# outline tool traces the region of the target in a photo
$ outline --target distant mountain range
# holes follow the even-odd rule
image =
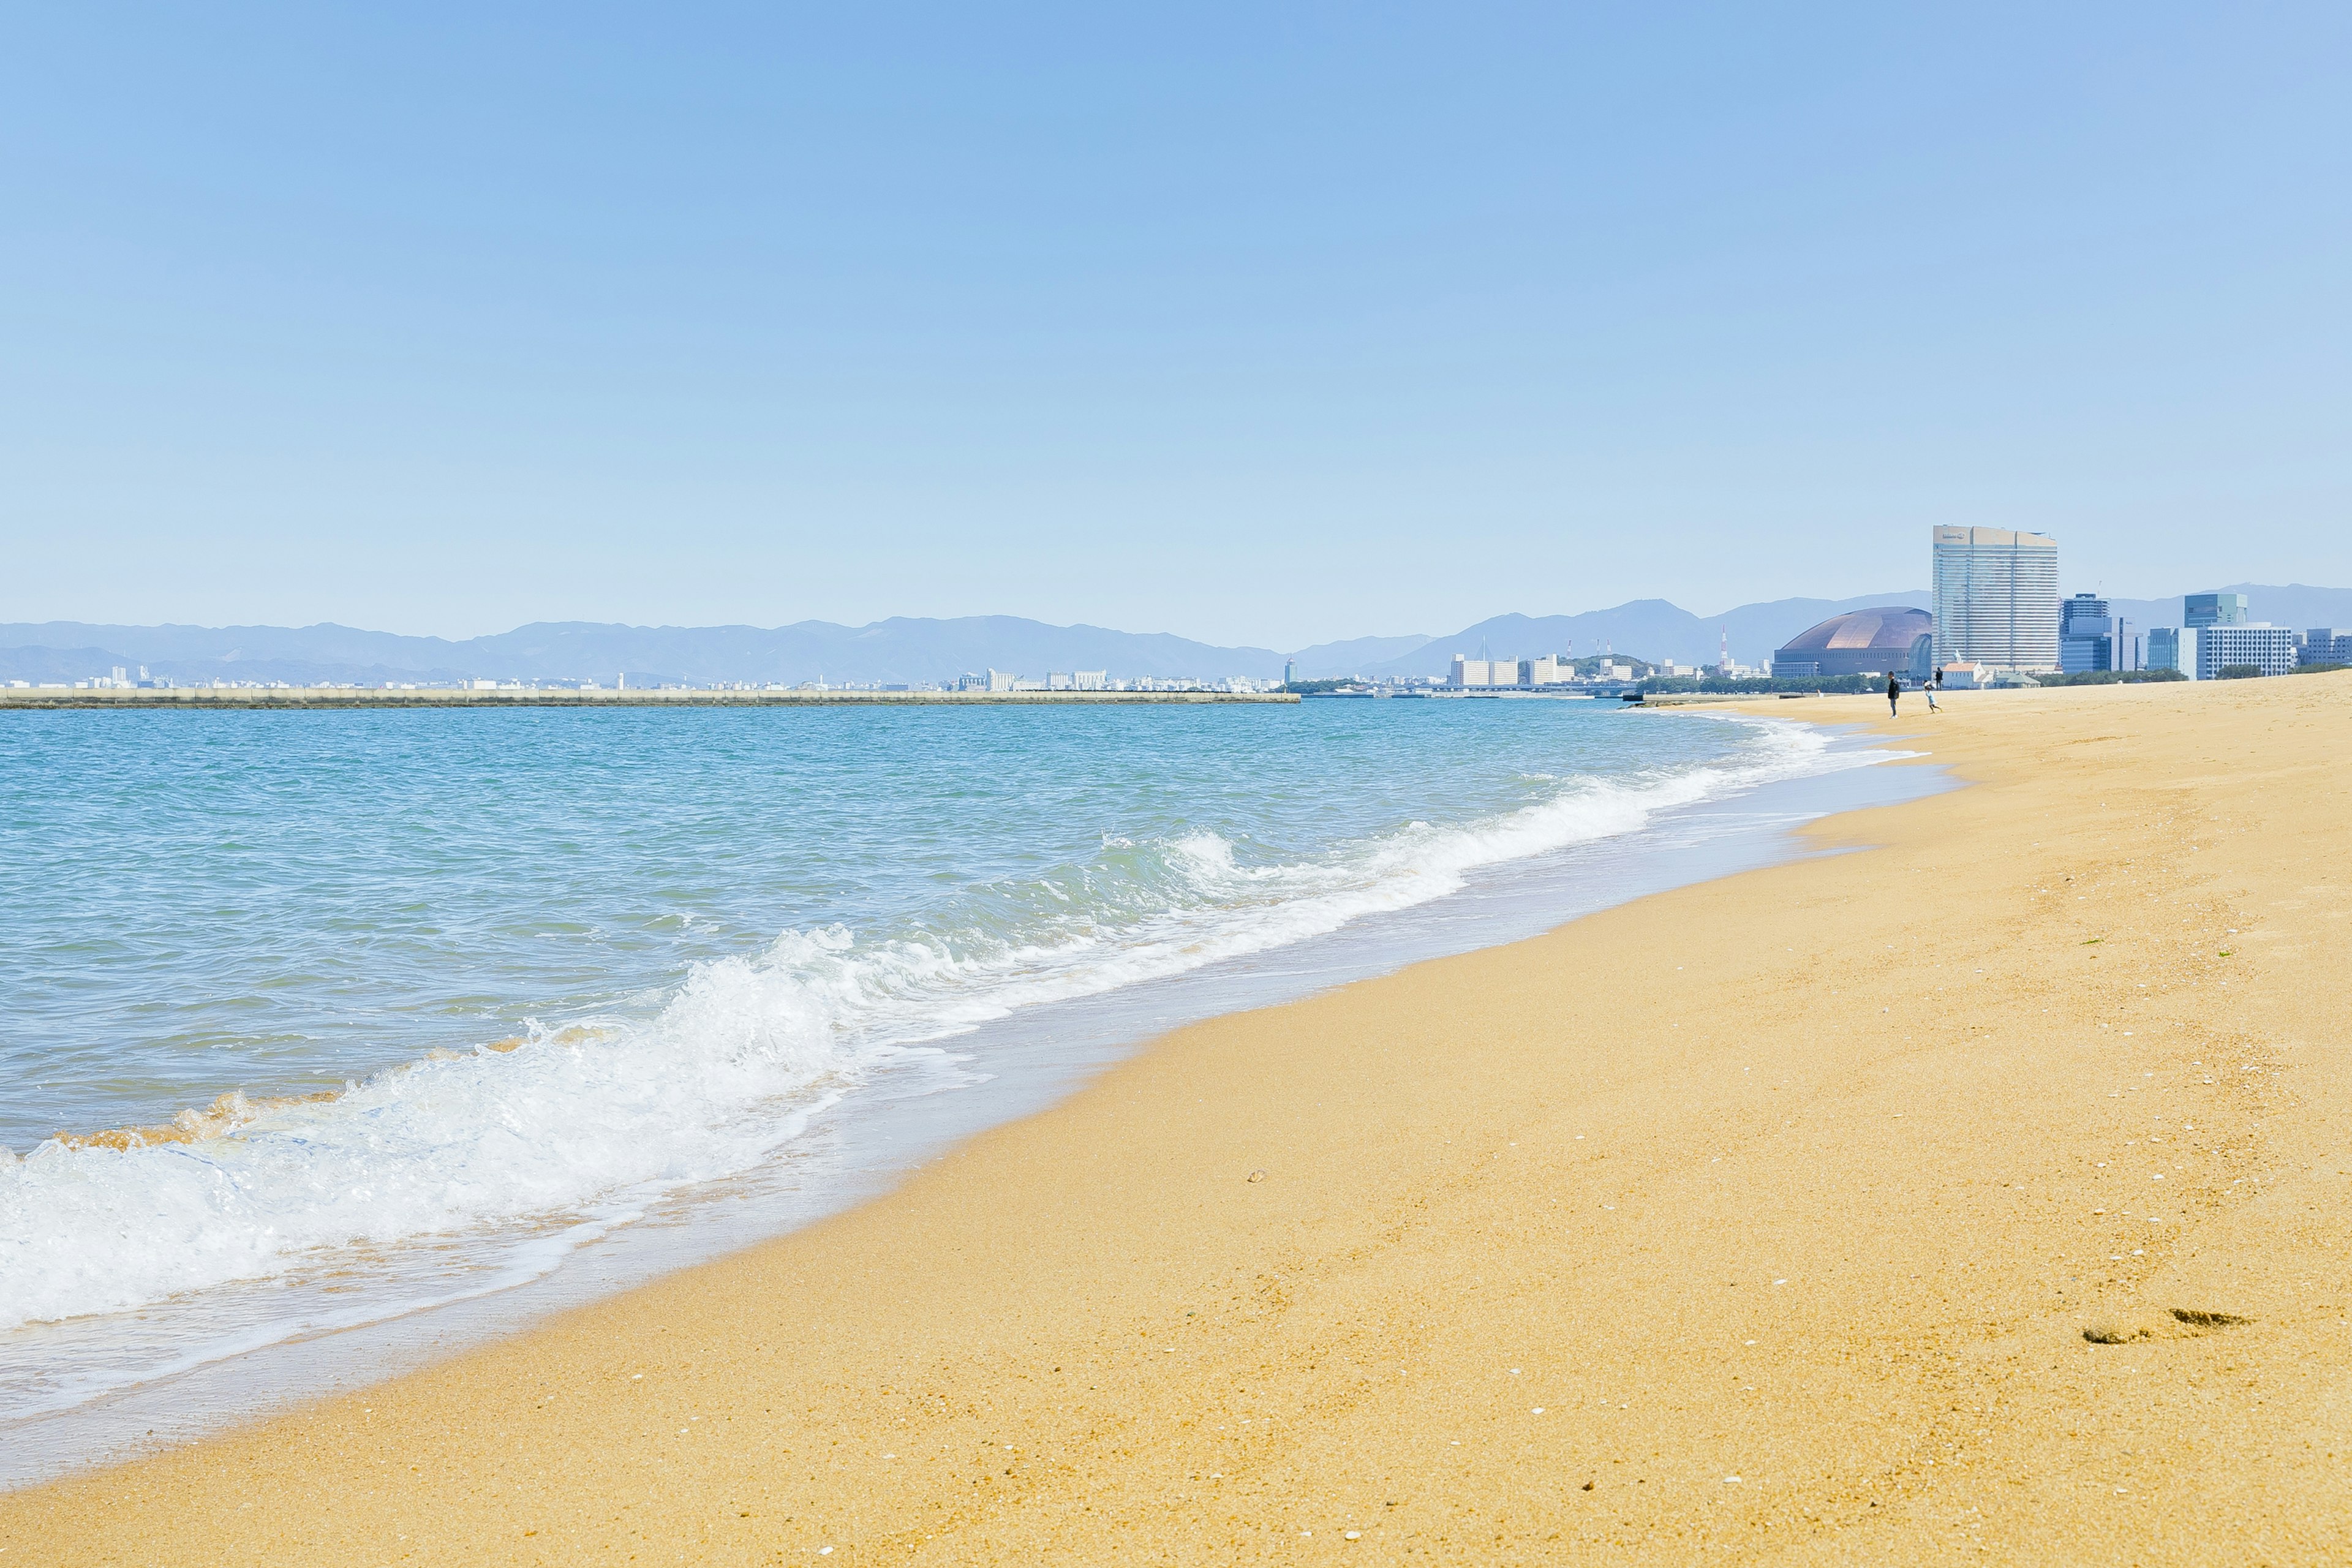
[[[893,618],[858,628],[813,621],[782,627],[641,627],[590,623],[546,623],[463,641],[363,631],[326,624],[302,628],[95,626],[83,624],[0,625],[0,679],[51,679],[103,674],[112,665],[145,665],[154,674],[190,682],[211,679],[378,682],[496,679],[613,681],[625,674],[631,684],[730,681],[932,682],[991,668],[1036,676],[1050,670],[1106,669],[1125,676],[1279,679],[1283,658],[1270,649],[1220,647],[1169,635],[1127,633],[1089,626],[1055,626],[1017,617],[979,616],[950,619]]]
[[[1087,626],[1057,626],[1014,616],[894,618],[857,628],[814,620],[782,627],[640,627],[593,623],[545,623],[463,641],[360,630],[327,624],[300,628],[102,626],[79,623],[0,624],[0,679],[50,681],[89,679],[121,665],[182,680],[444,681],[468,679],[609,681],[625,673],[630,683],[742,681],[933,682],[993,668],[1034,677],[1054,670],[1104,669],[1117,677],[1280,678],[1286,656],[1266,648],[1219,647],[1165,634],[1135,634]],[[1813,624],[1844,611],[1889,605],[1928,606],[1928,594],[1911,589],[1837,600],[1780,599],[1701,616],[1655,598],[1567,616],[1496,616],[1446,637],[1367,637],[1314,646],[1291,654],[1301,678],[1445,674],[1454,655],[1507,657],[1612,651],[1659,662],[1711,663],[1727,636],[1734,657],[1752,665]],[[2255,618],[2294,626],[2352,626],[2352,590],[2236,584],[2224,591],[2246,593]],[[2180,624],[2180,600],[2114,600],[2115,612],[2142,626]]]
[[[1405,656],[1434,641],[1427,634],[1402,637],[1370,637],[1318,645],[1296,651],[1288,658],[1297,664],[1299,679],[1311,679],[1342,678],[1372,668]]]
[[[1734,658],[1745,664],[1763,664],[1773,649],[1824,618],[1851,610],[1884,605],[1928,605],[1926,591],[1895,591],[1838,600],[1799,598],[1743,605],[1713,616],[1698,616],[1664,600],[1636,600],[1615,607],[1575,615],[1532,617],[1517,614],[1494,617],[1360,671],[1368,676],[1445,675],[1454,655],[1513,658],[1554,653],[1582,657],[1607,652],[1623,653],[1653,662],[1714,663],[1727,640]]]
[[[1301,677],[1444,675],[1454,656],[1530,657],[1548,652],[1584,656],[1613,650],[1653,661],[1712,664],[1727,638],[1733,656],[1742,663],[1762,665],[1775,649],[1820,621],[1848,611],[1886,605],[1932,608],[1932,595],[1927,590],[1904,590],[1837,600],[1798,598],[1748,605],[1711,616],[1695,616],[1664,600],[1640,600],[1601,611],[1540,617],[1509,615],[1475,624],[1449,637],[1421,639],[1364,639],[1355,644],[1334,644],[1299,653]],[[2352,626],[2352,590],[2238,583],[2217,591],[2245,594],[2253,618],[2300,629],[2323,626]],[[2182,599],[2178,595],[2164,600],[2111,600],[2111,612],[2139,627],[2182,625]],[[1328,667],[1347,660],[1319,660],[1309,669],[1309,654],[1362,649],[1349,668]],[[1373,656],[1369,645],[1386,641],[1413,644],[1382,660]]]

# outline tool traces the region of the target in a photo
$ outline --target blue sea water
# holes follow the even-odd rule
[[[545,1273],[588,1237],[793,1157],[818,1120],[836,1142],[876,1081],[946,1089],[986,1079],[990,1026],[1257,959],[1444,901],[1486,876],[1642,837],[1681,810],[1873,759],[1798,725],[1633,712],[1585,702],[1431,700],[1198,707],[12,714],[0,726],[0,1420],[67,1406],[274,1336],[294,1309],[347,1322]]]

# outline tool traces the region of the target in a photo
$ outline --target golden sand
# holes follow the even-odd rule
[[[2352,676],[1957,697],[1892,726],[1975,787],[1821,825],[1821,842],[1869,847],[1645,899],[1544,936],[1179,1031],[1050,1111],[982,1136],[865,1207],[409,1376],[194,1447],[0,1500],[5,1563],[2310,1563],[2352,1561]],[[1860,721],[1871,705],[1830,700],[1805,716]]]
[[[249,1098],[241,1090],[231,1090],[219,1095],[208,1108],[182,1110],[170,1123],[142,1125],[81,1133],[59,1132],[54,1140],[64,1147],[126,1150],[160,1144],[201,1142],[230,1134],[266,1112],[300,1104],[326,1101],[337,1099],[337,1090],[320,1091],[298,1096]]]

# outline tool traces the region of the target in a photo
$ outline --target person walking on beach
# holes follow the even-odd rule
[[[1928,680],[1922,685],[1930,711],[1935,712],[1939,711],[1937,700],[1937,695],[1942,680],[1942,668],[1937,667]]]
[[[1896,716],[1901,686],[1899,676],[1889,674],[1886,695],[1889,701],[1891,717]]]

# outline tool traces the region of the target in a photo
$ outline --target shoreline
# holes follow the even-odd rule
[[[2341,1131],[2352,842],[2338,777],[2352,678],[2005,694],[1886,723],[1865,699],[1820,699],[1801,717],[1916,737],[1974,788],[1812,825],[1822,854],[1616,905],[1555,931],[1176,1029],[1055,1106],[956,1146],[877,1200],[436,1365],[194,1447],[0,1498],[0,1544],[82,1561],[216,1562],[412,1555],[439,1561],[711,1560],[1310,1562],[1361,1551],[1385,1561],[1691,1560],[1708,1549],[1794,1561],[2321,1562],[2347,1554],[2351,1440],[2332,1391],[2352,1370]]]
[[[25,1487],[217,1432],[513,1334],[547,1317],[777,1237],[887,1191],[916,1163],[1005,1121],[1045,1108],[1177,1025],[1273,1005],[1437,957],[1521,941],[1630,899],[1803,856],[1797,826],[1862,805],[1885,805],[1951,787],[1931,770],[1898,769],[1869,742],[1841,734],[1819,770],[1667,810],[1642,828],[1481,869],[1465,889],[1428,904],[1362,917],[1335,931],[1182,973],[1027,1010],[939,1042],[958,1066],[924,1059],[864,1085],[822,1113],[780,1161],[667,1196],[635,1218],[594,1225],[524,1247],[539,1264],[502,1281],[496,1268],[444,1284],[441,1298],[377,1286],[387,1310],[342,1307],[342,1327],[304,1326],[292,1299],[277,1304],[278,1331],[236,1319],[236,1351],[198,1345],[176,1371],[131,1378],[60,1405],[0,1420],[0,1489]],[[356,1359],[371,1370],[362,1378],[342,1371]]]

